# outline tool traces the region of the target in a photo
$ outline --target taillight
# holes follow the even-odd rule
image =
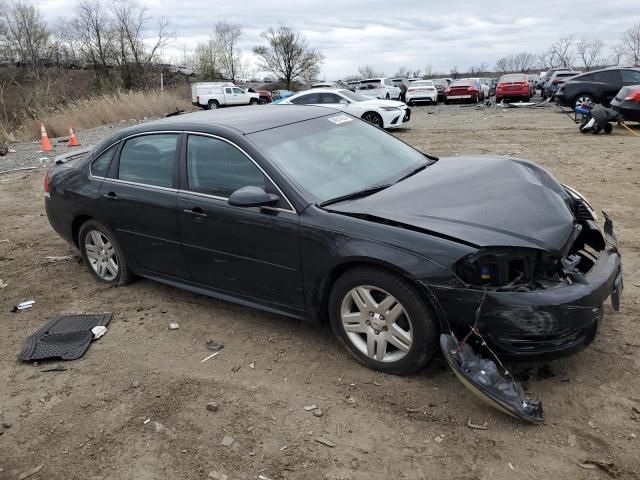
[[[45,195],[46,197],[50,197],[50,169],[48,169],[44,179],[44,189]]]
[[[468,92],[471,92],[478,91],[476,87],[471,86],[467,88]]]
[[[633,91],[635,92],[631,92],[625,99],[630,101],[640,103],[640,91]]]

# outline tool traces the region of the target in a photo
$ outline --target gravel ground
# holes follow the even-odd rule
[[[610,136],[581,135],[567,117],[550,107],[537,110],[512,110],[430,106],[414,108],[411,127],[394,133],[402,139],[437,156],[475,153],[516,155],[539,162],[611,215],[616,227],[625,266],[625,289],[620,313],[605,305],[604,322],[594,343],[576,355],[546,364],[512,366],[523,378],[529,394],[544,401],[546,423],[541,426],[525,425],[485,405],[463,388],[440,357],[422,371],[405,378],[372,372],[350,359],[327,329],[217,301],[143,279],[123,288],[110,288],[94,281],[83,265],[71,260],[48,262],[43,257],[71,255],[78,253],[53,232],[44,213],[42,195],[43,169],[0,175],[0,279],[8,285],[0,291],[0,421],[9,423],[0,429],[0,479],[13,480],[37,470],[28,480],[195,479],[319,479],[328,480],[427,479],[640,479],[640,413],[640,306],[640,183],[638,159],[640,140],[617,128]],[[113,311],[108,333],[90,347],[81,359],[64,363],[65,371],[43,372],[42,367],[16,361],[24,339],[57,313]],[[17,144],[18,154],[0,159],[0,168],[39,164],[36,144]],[[83,144],[94,143],[113,131],[110,127],[76,133]],[[208,338],[225,343],[220,355],[204,363]],[[8,313],[15,303],[34,298],[34,308],[18,313]],[[475,424],[486,424],[486,431],[467,427],[470,417]],[[303,408],[313,404],[322,410],[321,416]],[[595,467],[584,460],[603,462],[604,468]],[[181,327],[175,331],[167,327],[175,320]],[[206,408],[211,401],[218,403],[218,410]]]

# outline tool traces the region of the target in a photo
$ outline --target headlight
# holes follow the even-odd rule
[[[382,110],[389,111],[396,111],[400,109],[397,107],[393,107],[387,106],[385,107],[381,107]]]
[[[562,185],[573,200],[575,205],[574,212],[577,218],[580,219],[597,220],[597,215],[588,201],[582,194],[573,188],[567,185]]]

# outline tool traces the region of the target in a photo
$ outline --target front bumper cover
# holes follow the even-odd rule
[[[596,263],[586,275],[573,278],[572,282],[554,288],[526,291],[487,291],[483,306],[476,326],[495,352],[502,358],[512,360],[547,360],[571,354],[585,347],[594,339],[603,316],[602,303],[610,296],[613,309],[618,309],[620,297],[623,288],[621,259],[614,234],[612,223],[607,217],[604,230],[606,248],[600,251]],[[438,301],[441,311],[452,330],[459,337],[466,335],[474,321],[475,311],[483,297],[483,291],[478,289],[428,286]]]

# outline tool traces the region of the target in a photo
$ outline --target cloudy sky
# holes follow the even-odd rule
[[[138,0],[148,7],[152,17],[169,19],[177,37],[164,56],[177,61],[182,49],[192,49],[197,43],[207,39],[216,21],[223,19],[243,26],[242,48],[247,58],[251,60],[250,48],[261,43],[260,33],[268,27],[284,24],[303,32],[311,46],[322,51],[326,58],[322,68],[322,76],[329,80],[356,73],[359,65],[369,64],[391,76],[401,66],[424,70],[425,65],[431,64],[434,70],[448,72],[455,65],[460,71],[484,63],[493,66],[498,58],[517,51],[543,52],[559,37],[571,34],[601,38],[608,48],[618,41],[621,33],[640,21],[639,0],[540,0],[530,1],[498,0],[452,0],[435,2],[431,0],[348,0],[338,1],[316,0],[245,0],[228,2],[193,0]],[[38,3],[46,19],[52,23],[58,18],[69,18],[76,0],[47,0]]]

